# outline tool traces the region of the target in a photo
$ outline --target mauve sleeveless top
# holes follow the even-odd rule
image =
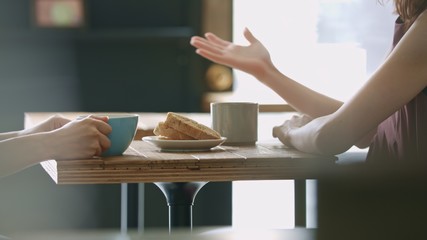
[[[427,161],[427,87],[409,102],[379,125],[377,132],[369,149],[367,157],[367,161],[409,161],[414,162]],[[398,19],[395,25],[395,30],[393,42],[393,48],[405,34],[405,28],[403,23]],[[397,91],[395,94],[399,94]]]

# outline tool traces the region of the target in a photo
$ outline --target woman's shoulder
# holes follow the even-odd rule
[[[404,35],[405,36],[401,39],[404,40],[405,38],[405,43],[409,48],[410,49],[415,50],[415,56],[422,57],[427,57],[426,55],[421,53],[427,53],[427,44],[425,44],[427,41],[427,10],[425,10],[425,11],[421,13],[409,28]]]
[[[424,32],[426,34],[423,34],[424,37],[427,42],[427,9],[425,9],[418,17],[415,21],[414,24],[418,24],[417,30],[420,31]],[[427,87],[425,87],[422,92],[426,95],[427,95]],[[423,44],[426,49],[427,49],[427,46],[424,44]]]
[[[416,19],[413,24],[413,25],[416,24],[423,24],[423,25],[427,24],[427,9],[425,9]]]

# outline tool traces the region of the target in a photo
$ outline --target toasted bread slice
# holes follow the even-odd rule
[[[212,129],[189,118],[173,112],[169,112],[164,123],[168,126],[176,130],[181,133],[185,133],[187,135],[199,140],[206,139],[219,139],[222,137],[219,133]]]
[[[182,133],[170,127],[163,122],[159,122],[155,129],[153,131],[155,135],[163,137],[166,139],[173,140],[193,140],[196,139],[184,133]]]

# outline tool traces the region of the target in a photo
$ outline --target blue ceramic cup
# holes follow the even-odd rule
[[[112,128],[112,132],[108,136],[111,142],[111,147],[104,152],[100,155],[104,157],[109,156],[113,156],[122,155],[129,146],[134,138],[137,129],[138,121],[138,115],[134,114],[107,114],[108,118],[108,123]]]

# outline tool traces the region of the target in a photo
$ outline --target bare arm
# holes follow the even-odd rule
[[[42,124],[30,130],[24,130],[18,135],[22,136],[13,137],[0,141],[0,177],[11,174],[38,163],[45,160],[52,159],[61,159],[88,158],[99,155],[111,145],[106,135],[111,131],[111,127],[105,122],[107,120],[96,119],[88,117],[89,118],[69,122],[62,126],[51,131],[39,132],[47,126]],[[60,122],[52,122],[54,125]],[[20,134],[24,132],[27,134]]]
[[[0,141],[0,177],[12,174],[18,171],[36,164],[44,160],[49,159],[47,152],[50,151],[46,146],[50,146],[44,141],[48,140],[41,134],[36,135],[32,135],[25,137],[18,137],[10,138],[6,140]]]
[[[12,132],[0,133],[0,141],[8,139],[19,136],[20,132],[21,131],[10,131]]]
[[[286,130],[281,137],[291,145],[298,149],[309,152],[324,154],[337,154],[345,151],[372,129],[411,100],[427,86],[427,15],[425,11],[418,18],[383,64],[373,75],[359,92],[347,103],[334,113],[314,120],[303,127]]]
[[[0,133],[0,141],[31,134],[45,132],[51,131],[59,128],[70,122],[70,120],[65,118],[58,115],[55,115],[33,127],[26,129],[25,129],[18,131],[14,131],[2,133]]]
[[[301,84],[286,76],[276,69],[274,68],[258,79],[274,91],[296,110],[313,118],[315,118],[333,113],[341,107],[343,103],[337,100],[319,93]]]
[[[197,48],[196,53],[215,62],[229,66],[246,72],[256,77],[261,82],[272,89],[296,110],[313,118],[329,114],[337,110],[343,103],[321,94],[300,84],[284,75],[278,71],[272,62],[268,51],[252,34],[248,29],[245,29],[244,34],[246,38],[249,42],[249,46],[242,46],[223,40],[211,33],[206,33],[205,38],[197,37],[191,38],[191,44]]]
[[[212,61],[232,67],[246,72],[254,76],[261,82],[273,90],[280,96],[290,105],[299,112],[314,118],[332,114],[341,107],[343,103],[339,101],[326,96],[306,87],[283,74],[276,68],[272,62],[268,51],[251,33],[248,29],[245,29],[244,34],[246,38],[249,42],[249,46],[240,46],[224,40],[211,33],[206,33],[205,38],[199,37],[192,37],[191,44],[197,48],[196,53]],[[375,132],[373,129],[355,144],[360,147],[368,147]]]

